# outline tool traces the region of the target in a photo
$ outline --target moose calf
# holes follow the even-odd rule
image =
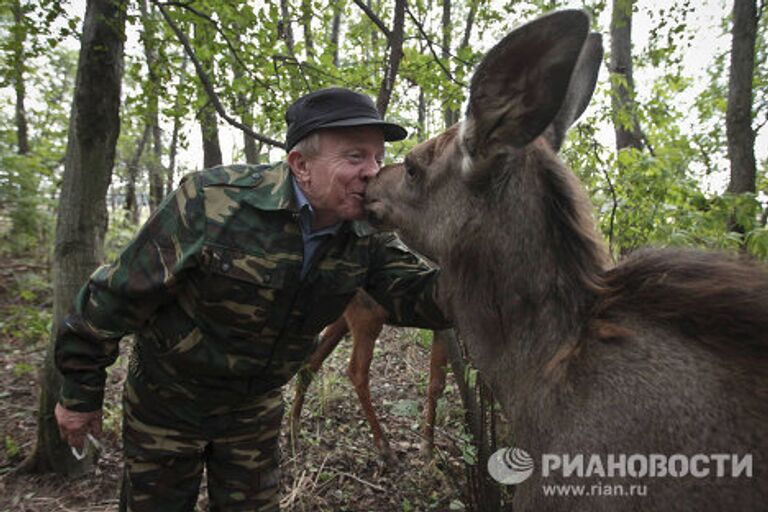
[[[584,12],[571,10],[551,14],[513,31],[488,52],[472,78],[465,120],[409,152],[403,164],[384,168],[367,190],[367,207],[373,222],[397,229],[409,246],[435,257],[442,269],[442,288],[471,357],[511,421],[516,447],[529,453],[536,465],[529,479],[516,485],[514,511],[571,510],[598,511],[645,510],[715,511],[763,509],[768,500],[768,275],[760,267],[723,256],[684,250],[642,251],[614,267],[593,219],[589,199],[573,173],[556,156],[568,128],[581,115],[591,98],[602,56],[601,37],[589,34],[589,18]],[[647,485],[644,495],[611,497],[600,491],[602,483]],[[584,484],[581,495],[547,496],[547,484]],[[697,474],[678,468],[642,466],[649,460],[696,462]],[[737,477],[720,467],[721,454],[737,454],[743,473]],[[638,465],[616,469],[621,456],[639,461]],[[615,464],[600,472],[593,458]],[[556,458],[571,465],[540,465]],[[579,472],[579,459],[592,465]],[[701,460],[709,462],[702,477]]]

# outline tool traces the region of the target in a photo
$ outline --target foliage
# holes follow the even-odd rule
[[[393,415],[398,416],[412,417],[415,418],[419,416],[421,407],[420,403],[413,399],[404,399],[396,402],[391,405],[390,410]]]
[[[766,206],[765,181],[758,179],[758,189],[763,194],[734,197],[722,192],[722,184],[713,189],[712,183],[722,182],[727,173],[728,165],[724,126],[727,101],[727,51],[714,56],[714,66],[707,72],[708,82],[703,88],[685,73],[684,56],[692,44],[693,34],[689,27],[694,9],[690,2],[682,2],[670,7],[648,7],[648,14],[653,23],[648,45],[639,52],[635,60],[636,76],[651,77],[650,81],[638,86],[637,115],[642,128],[646,147],[642,150],[626,149],[617,154],[601,142],[600,132],[611,117],[609,84],[602,80],[596,93],[597,108],[572,131],[563,152],[568,162],[586,185],[596,206],[600,225],[616,257],[641,246],[689,245],[736,251],[746,242],[746,249],[754,256],[765,258],[765,224],[760,214]],[[768,95],[768,89],[758,87],[764,62],[756,59],[755,105],[760,106]],[[728,232],[731,216],[735,216],[748,229],[745,235]],[[765,38],[765,12],[758,33]],[[730,26],[725,19],[721,28],[727,32]],[[698,113],[698,119],[691,119],[690,110]]]
[[[59,43],[73,33],[77,20],[64,14],[58,2],[27,2],[4,0],[0,3],[0,55],[4,64],[0,66],[0,86],[11,88],[17,94],[26,92],[26,119],[28,126],[29,150],[24,152],[17,137],[17,120],[9,107],[0,109],[0,119],[3,127],[0,131],[0,218],[7,218],[7,223],[0,230],[6,250],[15,253],[27,253],[34,250],[46,255],[51,238],[56,189],[56,173],[61,171],[68,123],[67,99],[71,97],[75,65],[72,51],[61,47]],[[10,14],[14,3],[19,3],[20,17],[16,21]],[[0,96],[3,100],[3,107],[13,105],[10,97]]]
[[[686,69],[685,58],[694,40],[693,20],[700,10],[692,1],[672,5],[636,2],[635,11],[651,20],[647,43],[636,49],[637,111],[648,148],[614,154],[602,135],[611,118],[607,80],[602,80],[589,115],[570,136],[563,154],[591,191],[602,227],[616,255],[649,244],[692,244],[723,248],[739,247],[739,238],[727,232],[729,207],[751,227],[743,238],[750,253],[765,255],[764,193],[750,198],[728,198],[710,184],[728,170],[723,124],[727,97],[727,49],[721,49],[708,69],[705,86]],[[284,129],[283,111],[296,95],[322,86],[346,85],[376,96],[388,58],[388,38],[354,2],[339,0],[312,0],[307,24],[298,0],[262,2],[199,0],[193,3],[162,3],[164,11],[189,39],[199,60],[216,57],[211,77],[214,89],[227,112],[250,123],[258,133],[280,140]],[[23,54],[36,64],[26,66],[32,153],[17,155],[11,97],[6,96],[0,112],[4,128],[0,133],[0,229],[5,233],[6,250],[17,252],[39,247],[47,254],[66,139],[68,106],[75,70],[73,36],[80,19],[56,1],[23,1],[25,26],[16,28],[10,15],[11,0],[4,0],[0,49],[11,57],[18,45],[17,30],[25,31]],[[514,25],[567,2],[540,0],[492,4],[485,0],[453,1],[449,26],[443,26],[442,4],[421,0],[408,2],[404,56],[387,116],[409,128],[410,138],[390,145],[388,159],[397,160],[421,138],[443,129],[443,110],[461,111],[471,73],[484,51]],[[146,0],[147,15],[132,2],[129,17],[126,75],[121,131],[111,193],[110,256],[129,238],[133,223],[121,212],[130,178],[129,169],[151,111],[159,109],[163,152],[159,163],[147,144],[138,161],[139,177],[137,194],[141,204],[147,204],[147,171],[159,167],[169,172],[172,125],[183,123],[176,145],[185,154],[195,153],[193,123],[204,102],[196,91],[197,77],[180,43],[154,0]],[[768,120],[768,73],[765,36],[766,12],[763,8],[758,34],[754,108],[755,128],[760,131]],[[608,2],[593,0],[583,4],[593,15],[594,29],[603,31]],[[392,6],[376,0],[370,5],[386,27],[392,23]],[[12,68],[0,68],[0,85],[12,86]],[[263,158],[281,158],[280,151],[261,145]],[[335,15],[340,18],[340,36],[336,45],[331,32]],[[186,158],[175,176],[200,166]],[[724,37],[730,28],[728,14],[720,21]],[[148,66],[145,41],[152,52],[152,67]],[[194,25],[209,28],[192,38]],[[446,34],[452,47],[441,46]],[[468,45],[461,44],[469,28]]]
[[[18,444],[11,434],[6,434],[4,441],[4,448],[8,458],[12,459],[18,456],[19,452],[19,448]]]
[[[16,299],[4,304],[2,320],[0,318],[0,337],[18,340],[26,347],[35,347],[44,344],[50,334],[52,317],[50,306],[51,285],[46,276],[33,272],[26,272],[18,275],[11,280],[7,290],[8,296]],[[27,373],[31,369],[19,365],[13,372]]]

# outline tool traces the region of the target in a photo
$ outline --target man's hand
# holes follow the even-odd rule
[[[102,429],[102,410],[87,412],[79,412],[66,409],[61,404],[57,403],[55,409],[55,415],[58,425],[61,438],[69,445],[82,451],[87,432],[90,433],[96,437],[100,436]]]

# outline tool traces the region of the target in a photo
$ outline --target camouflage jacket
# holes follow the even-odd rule
[[[317,333],[340,315],[358,287],[362,287],[391,313],[391,323],[441,329],[449,325],[436,304],[436,270],[406,249],[393,233],[372,233],[363,223],[345,222],[339,232],[320,247],[306,277],[300,280],[303,246],[288,166],[280,164],[271,166],[236,166],[218,167],[188,176],[176,191],[168,196],[114,263],[97,269],[77,296],[74,312],[61,325],[56,341],[56,363],[65,378],[60,402],[70,410],[87,411],[101,408],[106,369],[117,357],[119,339],[135,332],[137,367],[152,381],[187,398],[242,401],[288,382],[314,348]]]

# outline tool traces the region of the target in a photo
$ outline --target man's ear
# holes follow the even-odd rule
[[[287,156],[287,161],[290,168],[297,181],[300,183],[306,183],[309,179],[309,172],[307,164],[308,160],[300,151],[294,149],[289,152]]]

